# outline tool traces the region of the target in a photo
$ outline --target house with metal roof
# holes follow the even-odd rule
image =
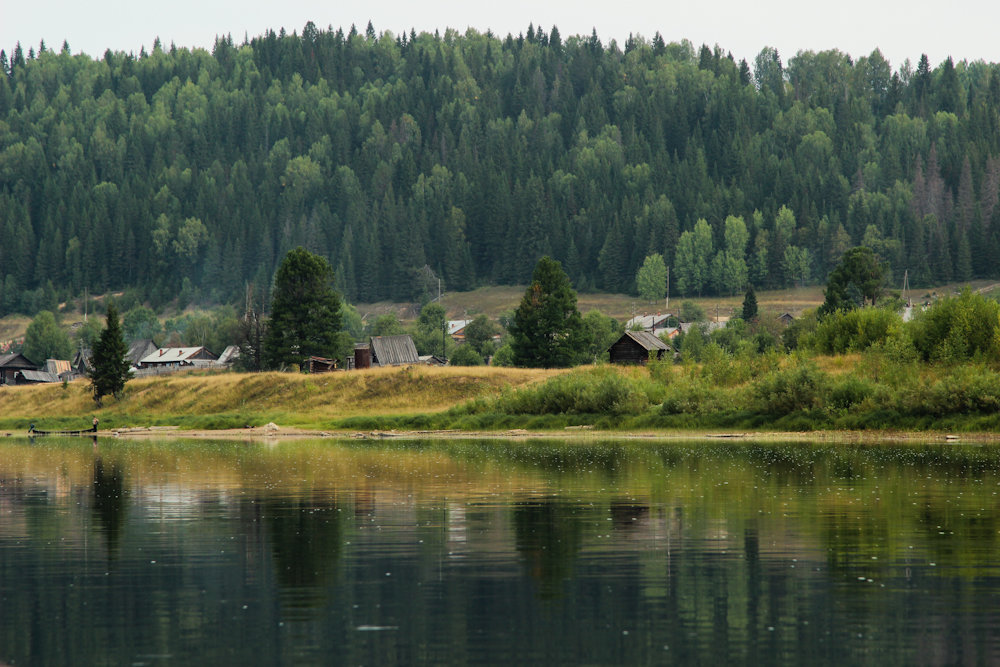
[[[669,313],[657,314],[650,315],[638,315],[633,317],[625,323],[625,330],[639,330],[646,331],[655,335],[660,331],[668,328],[668,319],[674,316]]]
[[[160,348],[140,360],[137,368],[144,369],[171,369],[178,370],[188,367],[208,367],[213,365],[218,357],[202,346],[194,347]]]

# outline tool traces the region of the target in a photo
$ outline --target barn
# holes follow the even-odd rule
[[[609,349],[609,355],[611,363],[645,365],[650,358],[661,359],[670,348],[667,344],[652,334],[644,331],[626,331]]]

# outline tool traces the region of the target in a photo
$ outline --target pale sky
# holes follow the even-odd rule
[[[908,57],[915,65],[921,53],[927,53],[934,67],[946,58],[1000,62],[1000,2],[993,0],[951,5],[925,0],[842,0],[820,4],[801,0],[704,0],[614,1],[570,0],[484,2],[464,0],[388,0],[368,3],[307,0],[172,0],[168,2],[143,2],[139,0],[48,0],[29,2],[6,0],[0,14],[0,46],[10,54],[18,40],[26,51],[44,39],[48,47],[56,49],[67,39],[73,53],[83,52],[100,58],[106,49],[138,52],[143,45],[149,50],[157,35],[165,46],[210,48],[217,34],[231,34],[236,42],[261,34],[268,28],[299,32],[310,19],[322,30],[330,26],[348,29],[353,22],[362,32],[370,19],[378,32],[429,31],[451,27],[463,33],[469,26],[483,32],[489,29],[502,36],[524,32],[530,22],[547,30],[555,23],[564,39],[573,34],[589,35],[594,28],[605,45],[613,37],[622,47],[630,31],[651,38],[658,30],[668,42],[688,38],[695,46],[716,44],[751,63],[763,46],[775,46],[785,63],[800,50],[822,50],[836,48],[858,58],[879,47],[895,70]]]

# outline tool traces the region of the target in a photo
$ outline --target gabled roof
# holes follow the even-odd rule
[[[198,347],[160,348],[140,360],[140,364],[173,363],[188,361],[192,360],[200,355],[207,355],[201,357],[215,359],[215,357],[202,346]]]
[[[639,315],[635,316],[626,322],[625,329],[633,329],[637,327],[645,329],[665,328],[667,319],[671,316],[668,312],[663,314],[649,315]]]
[[[670,346],[654,335],[645,331],[626,331],[623,336],[630,338],[648,351],[661,350],[669,350]]]
[[[150,339],[139,339],[132,342],[129,348],[126,356],[132,365],[137,365],[147,356],[153,353],[157,350],[156,344]]]
[[[12,354],[0,355],[0,367],[9,369],[22,370],[33,370],[37,369],[37,365],[33,363],[21,353],[14,353]]]
[[[67,360],[47,359],[43,370],[46,372],[56,376],[60,375],[71,370],[71,362]]]
[[[474,320],[469,319],[464,319],[460,320],[449,320],[447,323],[447,331],[448,335],[454,335],[462,331],[467,325]]]
[[[20,372],[25,381],[35,383],[54,383],[60,381],[59,376],[46,371],[24,370]]]
[[[372,365],[388,366],[420,363],[415,345],[410,335],[399,335],[395,336],[380,336],[371,338]]]
[[[240,348],[236,345],[228,345],[218,359],[218,363],[230,363],[239,358],[240,356]]]

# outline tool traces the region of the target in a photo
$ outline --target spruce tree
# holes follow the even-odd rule
[[[746,292],[742,307],[742,313],[741,318],[745,321],[749,323],[756,321],[758,316],[758,307],[757,300],[753,286],[749,285]]]
[[[585,357],[586,345],[581,316],[577,307],[577,296],[559,262],[546,256],[538,261],[532,276],[532,281],[515,313],[510,330],[515,365],[520,366],[549,368],[570,366]]]
[[[301,366],[313,355],[332,359],[338,351],[338,333],[341,328],[341,299],[332,286],[334,277],[333,269],[325,258],[309,252],[300,246],[286,254],[275,277],[272,299],[271,316],[263,344],[265,366],[272,368],[293,365]]]
[[[93,348],[91,361],[92,365],[91,382],[95,402],[98,406],[102,405],[103,396],[110,395],[120,399],[123,393],[126,382],[131,378],[130,364],[127,355],[128,351],[119,322],[117,310],[114,304],[110,303],[107,310],[106,324]]]

